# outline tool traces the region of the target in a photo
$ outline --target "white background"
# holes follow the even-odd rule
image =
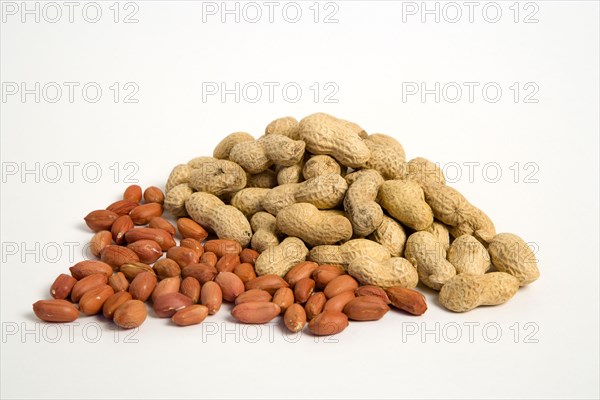
[[[599,398],[598,200],[599,40],[597,1],[520,3],[517,23],[512,2],[498,2],[502,15],[497,23],[488,22],[481,13],[487,2],[479,2],[469,23],[468,8],[459,2],[462,18],[453,24],[454,10],[440,2],[441,18],[408,13],[419,3],[348,1],[320,5],[316,24],[313,2],[297,2],[303,14],[296,24],[282,18],[283,3],[277,3],[272,23],[262,2],[262,20],[251,24],[255,12],[247,7],[236,24],[234,16],[204,15],[202,2],[136,2],[133,7],[120,4],[117,24],[111,2],[99,4],[103,14],[97,23],[86,22],[81,13],[86,3],[78,3],[70,24],[67,7],[60,4],[63,19],[51,24],[56,10],[40,8],[40,22],[3,2],[1,49],[2,264],[1,271],[1,394],[3,398],[218,398],[222,397],[417,398]],[[542,277],[504,306],[481,308],[465,314],[452,314],[438,306],[435,293],[425,290],[430,310],[420,319],[393,311],[377,323],[354,323],[342,334],[329,340],[286,336],[278,324],[255,329],[233,323],[226,308],[200,326],[180,329],[152,316],[131,338],[100,318],[82,318],[70,326],[38,324],[30,304],[47,296],[52,280],[82,258],[82,248],[92,236],[83,223],[83,216],[118,199],[131,177],[144,186],[163,185],[172,167],[198,155],[208,155],[223,136],[239,129],[258,136],[272,119],[289,114],[299,118],[318,110],[360,123],[367,132],[391,134],[404,145],[408,158],[422,156],[440,162],[458,189],[493,218],[499,232],[515,232],[536,247]],[[461,99],[452,104],[456,92],[447,92],[436,102],[433,96],[402,96],[409,82],[444,85],[455,82],[464,89]],[[202,88],[223,81],[229,89],[255,82],[264,89],[261,99],[253,104],[254,92],[226,96],[208,95]],[[37,104],[33,95],[9,94],[13,84],[34,88],[56,81],[64,90],[56,104],[50,85]],[[118,81],[122,96],[129,81],[137,85],[136,103],[115,102],[110,86]],[[94,104],[82,97],[81,87],[91,81],[102,87],[102,97]],[[503,89],[498,102],[482,96],[481,88],[489,82]],[[284,98],[281,89],[287,82],[302,87],[301,99]],[[64,82],[79,83],[71,103]],[[271,103],[264,81],[278,83]],[[464,82],[477,82],[472,103]],[[333,103],[323,102],[332,87],[338,87]],[[121,22],[134,8],[137,23]],[[533,88],[539,89],[528,104],[522,98]],[[495,18],[493,5],[486,8],[488,20]],[[514,82],[520,87],[520,99],[514,99]],[[471,177],[466,163],[478,163]],[[337,22],[322,22],[332,11]],[[314,99],[314,83],[320,88],[320,98]],[[530,13],[537,24],[522,21]],[[102,176],[94,182],[98,165]]]

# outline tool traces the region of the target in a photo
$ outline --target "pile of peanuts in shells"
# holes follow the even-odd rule
[[[163,191],[157,187],[128,186],[121,199],[102,210],[91,211],[84,220],[94,233],[89,248],[97,259],[81,261],[56,278],[50,290],[52,300],[40,300],[32,306],[37,317],[48,322],[72,322],[81,315],[100,314],[124,329],[139,327],[146,319],[148,301],[156,317],[169,318],[178,326],[194,325],[219,312],[222,302],[233,303],[232,316],[241,323],[264,324],[282,314],[285,327],[295,333],[307,328],[314,335],[334,335],[344,330],[351,322],[380,320],[393,307],[408,315],[422,315],[427,309],[426,298],[415,289],[419,283],[438,292],[440,305],[454,312],[467,312],[477,307],[503,304],[540,276],[536,259],[528,244],[514,233],[497,233],[492,219],[446,183],[442,170],[433,162],[419,156],[407,162],[402,144],[385,134],[367,134],[359,125],[319,112],[299,121],[289,116],[272,121],[258,140],[246,132],[231,133],[215,149],[212,157],[199,157],[173,167]],[[163,218],[164,209],[175,218]]]

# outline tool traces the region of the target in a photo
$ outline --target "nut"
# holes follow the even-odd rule
[[[102,308],[103,314],[106,319],[112,320],[116,309],[126,302],[132,299],[131,295],[127,292],[121,291],[115,293],[108,298],[105,302]]]
[[[181,269],[178,264],[174,261],[170,259],[165,258],[157,261],[154,265],[154,270],[159,280],[161,280],[170,277],[179,277],[181,274]]]
[[[198,280],[193,277],[186,277],[181,283],[180,292],[190,298],[194,304],[199,302],[201,286]]]
[[[200,259],[200,263],[202,263],[210,265],[214,267],[216,267],[216,263],[218,262],[218,258],[215,253],[209,252],[204,252],[201,257]]]
[[[344,208],[352,225],[355,236],[367,236],[376,230],[378,226],[382,223],[384,216],[382,207],[376,202],[379,190],[384,181],[381,175],[376,170],[362,170],[346,177],[349,187],[344,200]]]
[[[201,305],[191,305],[177,311],[171,318],[172,322],[179,326],[187,326],[191,325],[200,324],[208,315],[208,307]]]
[[[309,299],[313,292],[315,287],[315,281],[310,278],[304,278],[299,280],[294,287],[294,297],[296,302],[303,304]]]
[[[174,260],[182,269],[191,264],[199,263],[199,257],[196,251],[185,247],[174,246],[169,249],[166,254],[167,258]]]
[[[379,297],[375,296],[361,296],[353,299],[344,307],[343,312],[347,315],[349,319],[357,321],[373,321],[381,319],[390,309],[386,303]]]
[[[158,187],[154,186],[150,186],[144,191],[143,196],[146,203],[157,203],[162,205],[164,201],[164,193]]]
[[[153,308],[158,317],[163,318],[169,318],[173,316],[177,311],[182,309],[188,306],[192,305],[192,300],[188,297],[181,293],[177,292],[163,294],[156,298],[153,305]]]
[[[192,249],[198,256],[200,258],[202,257],[204,253],[204,249],[202,245],[198,240],[191,238],[187,238],[180,241],[180,246],[186,248]]]
[[[502,233],[495,236],[490,243],[488,249],[493,264],[498,271],[507,273],[516,277],[519,281],[520,286],[524,286],[538,279],[540,274],[535,255],[525,241],[516,235],[507,233]]]
[[[323,311],[323,312],[312,319],[309,324],[309,329],[314,335],[321,336],[335,335],[343,331],[348,325],[348,317],[344,313],[336,311],[327,311]]]
[[[234,302],[237,297],[238,296],[245,291],[244,284],[238,276],[231,272],[221,272],[215,277],[215,281],[221,288],[224,301]]]
[[[308,253],[308,250],[303,241],[294,237],[288,237],[277,246],[269,246],[257,259],[255,265],[256,274],[261,275],[274,274],[282,277],[295,265],[305,260]]]
[[[247,302],[235,306],[231,312],[232,316],[242,323],[251,324],[263,324],[270,321],[280,314],[281,310],[277,304],[269,302]]]
[[[105,274],[94,274],[87,276],[76,282],[71,291],[71,300],[75,303],[79,302],[83,295],[89,291],[97,287],[106,285],[108,279]]]
[[[418,231],[427,229],[433,222],[433,213],[430,207],[425,201],[423,190],[418,183],[410,180],[391,180],[383,183],[380,188],[378,198],[381,206],[387,210],[390,215],[403,224]]]
[[[426,299],[422,294],[416,291],[402,287],[392,287],[387,289],[387,293],[393,306],[399,309],[418,316],[424,314],[427,309]]]
[[[451,311],[458,312],[464,312],[469,311],[481,305],[496,305],[503,304],[514,296],[518,290],[520,283],[518,278],[503,272],[494,272],[481,275],[470,275],[460,274],[449,280],[442,288],[440,292],[439,299],[440,304]]]
[[[242,263],[234,267],[233,272],[245,283],[255,278],[256,278],[256,276],[253,265],[252,264],[246,263]]]
[[[184,239],[185,238],[190,238],[198,240],[200,242],[204,241],[207,238],[208,234],[205,229],[193,220],[189,218],[179,218],[177,221],[177,228]]]
[[[50,289],[50,293],[54,299],[66,299],[70,294],[74,286],[77,282],[77,280],[71,276],[66,274],[60,274],[56,279],[52,285]],[[102,274],[104,277],[106,275]]]
[[[137,228],[129,231],[125,234],[125,238],[128,243],[133,243],[139,240],[153,240],[160,244],[162,250],[166,251],[170,248],[176,245],[175,241],[171,235],[166,231],[162,229],[150,228]]]
[[[321,211],[313,205],[308,203],[297,203],[284,208],[277,214],[276,221],[278,230],[286,235],[300,238],[306,243],[311,246],[322,245],[329,245],[348,240],[352,237],[353,232],[351,223],[343,214],[333,211]]]
[[[94,315],[99,313],[107,299],[114,294],[114,291],[109,285],[105,284],[104,285],[98,286],[86,292],[83,295],[79,301],[79,308],[81,312],[87,315]]]
[[[240,254],[240,257],[241,263],[246,263],[250,264],[254,266],[256,260],[260,254],[256,251],[249,248],[245,248]]]
[[[112,267],[114,269],[118,270],[120,266],[127,263],[138,262],[140,261],[139,258],[135,252],[129,248],[116,245],[109,245],[104,248],[101,253],[101,260]]]
[[[182,283],[180,278],[178,276],[166,278],[158,282],[155,287],[151,295],[152,301],[156,301],[157,298],[164,294],[170,293],[174,293],[179,292]]]
[[[65,300],[59,299],[55,299],[53,300],[40,300],[33,304],[33,310],[37,317],[42,320],[48,322],[71,322],[77,319],[79,315],[79,311],[75,306],[75,305]]]
[[[232,149],[236,144],[246,142],[252,142],[255,140],[253,136],[248,133],[244,132],[235,132],[225,137],[215,148],[213,153],[213,157],[219,159],[229,159],[229,155]]]
[[[285,276],[284,278],[287,282],[292,289],[298,281],[305,278],[310,278],[312,274],[317,268],[318,264],[310,261],[306,261],[298,264],[291,268]]]
[[[268,169],[274,164],[289,166],[293,165],[299,162],[304,155],[305,149],[305,143],[300,140],[294,140],[282,135],[274,134],[262,136],[258,141],[247,141],[238,143],[232,147],[229,155],[229,159],[238,164],[246,171],[253,174],[259,173]]]
[[[246,173],[239,165],[232,161],[226,160],[219,160],[212,157],[198,157],[189,161],[187,164],[193,168],[189,176],[189,186],[197,191],[221,197],[234,193],[246,187],[247,181]]]
[[[115,292],[126,291],[127,291],[129,287],[129,283],[125,275],[121,272],[117,272],[109,277],[108,280],[109,285],[112,287]]]
[[[152,218],[161,216],[163,212],[163,208],[161,204],[157,203],[146,203],[138,206],[132,210],[129,214],[133,222],[137,225],[144,225],[149,223]]]
[[[329,299],[325,304],[322,311],[331,311],[342,312],[347,303],[348,303],[356,297],[354,291],[345,291]]]
[[[112,267],[106,263],[101,261],[95,260],[85,260],[87,261],[82,261],[69,268],[71,274],[75,279],[79,280],[89,275],[97,273],[102,273],[109,277],[112,275],[113,271]]]
[[[155,217],[150,220],[150,221],[148,225],[149,228],[161,229],[168,232],[172,236],[176,234],[176,228],[169,221],[162,217]]]
[[[265,130],[265,135],[273,134],[277,134],[285,136],[291,138],[289,139],[297,140],[298,122],[294,117],[288,117],[290,116],[277,119],[268,124]]]
[[[355,290],[355,294],[357,297],[366,296],[373,296],[378,297],[386,304],[390,304],[390,300],[384,289],[380,287],[371,285],[361,286]]]
[[[261,301],[266,302],[270,302],[273,297],[267,292],[263,290],[258,289],[254,289],[245,292],[236,297],[235,302],[236,305],[247,302],[259,302]]]
[[[111,232],[106,230],[102,230],[94,234],[94,235],[90,241],[90,251],[95,257],[99,257],[101,252],[103,248],[111,244],[112,242],[112,236]]]
[[[204,246],[205,252],[210,252],[215,254],[219,258],[223,257],[226,254],[240,254],[242,250],[241,244],[233,240],[220,239],[216,240],[211,240],[206,242]]]
[[[216,267],[217,271],[222,272],[233,272],[236,266],[240,265],[240,257],[235,254],[226,254],[217,262]]]
[[[407,163],[407,174],[406,178],[417,182],[422,186],[433,184],[445,184],[445,177],[438,165],[422,157],[418,157],[411,160]]]
[[[270,189],[264,188],[244,188],[236,193],[231,200],[230,204],[242,212],[248,219],[257,212],[263,211],[262,201],[267,194],[269,193]]]
[[[405,255],[409,262],[416,266],[420,281],[434,290],[440,290],[443,285],[449,280],[456,275],[456,271],[453,265],[445,259],[445,251],[442,245],[433,234],[425,231],[413,233],[407,240],[405,251]]]
[[[96,210],[89,213],[84,219],[86,224],[92,231],[97,232],[104,230],[110,230],[112,225],[119,215],[109,210]]]
[[[325,288],[328,283],[332,280],[337,277],[346,274],[342,267],[335,265],[324,264],[317,267],[312,273],[312,277],[316,283],[316,287],[321,289]]]
[[[210,315],[216,314],[219,310],[221,306],[222,302],[222,292],[220,287],[217,283],[212,281],[209,281],[202,285],[200,298],[201,300],[201,304],[207,307]]]
[[[291,289],[286,287],[278,288],[275,292],[273,296],[272,302],[278,305],[281,309],[282,313],[286,311],[288,307],[294,304],[294,294]]]
[[[371,168],[378,171],[386,180],[395,179],[402,179],[406,176],[405,155],[403,147],[397,140],[387,135],[377,133],[368,136],[364,141],[371,153],[371,156],[364,166],[367,168]]]
[[[475,275],[482,275],[488,271],[491,266],[489,254],[485,247],[474,237],[470,235],[462,235],[454,240],[447,250],[447,260],[455,267],[457,274],[465,273]]]
[[[118,201],[113,203],[106,208],[108,210],[114,212],[120,216],[127,215],[132,210],[140,204],[137,202],[132,201],[128,200],[120,200]]]
[[[368,256],[363,256],[357,258],[348,265],[347,272],[355,278],[362,284],[379,286],[385,288],[387,287],[398,286],[413,288],[417,285],[419,278],[416,268],[405,258],[395,257],[383,262],[378,261]]]
[[[218,272],[215,267],[213,267],[207,264],[197,263],[199,264],[191,264],[185,267],[181,271],[183,278],[192,277],[196,279],[203,285],[208,282],[214,280]]]
[[[286,287],[290,287],[279,275],[267,274],[248,281],[245,284],[245,290],[257,289],[261,289],[266,291],[273,295],[279,288]]]
[[[363,239],[355,239],[347,242],[342,245],[338,246],[327,245],[314,247],[310,252],[308,256],[308,260],[323,264],[333,264],[347,266],[353,260],[361,256],[369,256],[374,259],[380,261],[385,261],[391,258],[388,250],[379,244],[369,240]]]
[[[135,277],[131,283],[129,288],[129,292],[132,296],[132,298],[144,302],[148,299],[156,286],[157,282],[157,278],[153,273],[145,271],[140,273]]]
[[[146,320],[147,313],[145,304],[139,300],[131,300],[127,301],[117,308],[113,315],[113,321],[120,327],[124,329],[131,329],[139,326]]]
[[[140,186],[138,185],[129,185],[124,192],[123,199],[125,200],[129,200],[135,202],[140,202],[142,197],[142,190]]]
[[[307,320],[307,316],[305,311],[303,307],[299,304],[292,304],[286,309],[284,316],[284,323],[289,331],[295,333],[299,332],[303,329],[306,324]]]
[[[130,230],[134,228],[134,224],[129,215],[123,215],[118,218],[114,222],[111,228],[111,232],[113,241],[118,244],[121,245],[125,243],[125,233]]]
[[[260,254],[270,246],[275,246],[279,245],[278,233],[276,226],[276,217],[266,212],[258,212],[253,215],[250,221],[252,229],[254,233],[251,240],[251,248]]]
[[[330,281],[324,289],[325,296],[329,299],[341,293],[346,291],[350,291],[354,292],[358,287],[358,283],[352,276],[348,275],[342,275],[337,277]]]
[[[153,268],[148,265],[144,263],[138,262],[131,262],[133,263],[128,263],[121,265],[120,270],[130,282],[139,274],[143,272],[147,272],[155,274]]]
[[[160,246],[156,241],[152,240],[140,240],[135,242],[128,245],[127,248],[131,249],[139,258],[140,262],[148,264],[154,263],[157,260],[162,256],[162,250]]]
[[[401,257],[404,253],[404,249],[407,238],[407,236],[402,225],[392,218],[385,215],[384,214],[382,222],[368,238],[380,244],[390,253],[392,257]],[[436,226],[436,221],[432,226]],[[445,234],[448,234],[447,229]]]
[[[306,312],[306,319],[311,320],[316,316],[322,312],[327,299],[323,292],[317,292],[313,293],[306,303],[304,308]]]

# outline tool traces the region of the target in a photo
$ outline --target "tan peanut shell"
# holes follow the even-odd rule
[[[500,233],[493,238],[489,245],[488,250],[493,265],[499,271],[507,273],[517,278],[519,282],[520,286],[525,286],[538,279],[540,275],[535,255],[532,250],[523,239],[516,235],[508,233]]]
[[[342,203],[347,190],[348,186],[344,178],[337,174],[328,174],[313,178],[301,183],[281,185],[271,190],[264,198],[262,204],[265,210],[274,215],[284,208],[295,203],[310,203],[320,209],[330,209],[335,207]]]
[[[287,207],[280,211],[277,215],[276,221],[278,230],[286,235],[298,237],[310,246],[327,245],[349,240],[352,236],[352,226],[349,220],[345,216],[325,211],[321,211],[313,205],[308,203],[298,203]]]
[[[278,185],[299,183],[303,181],[302,173],[304,166],[304,157],[299,162],[291,166],[282,166],[280,165],[276,167],[277,181]]]
[[[229,155],[232,149],[236,144],[246,142],[251,142],[256,141],[254,137],[248,133],[244,132],[234,132],[223,139],[215,148],[213,153],[213,157],[219,159],[229,159]]]
[[[265,188],[270,189],[275,187],[278,185],[276,172],[270,169],[269,169],[257,174],[247,174],[247,188]]]
[[[256,259],[255,266],[255,270],[258,276],[271,274],[283,277],[293,267],[300,262],[305,261],[308,251],[303,241],[294,237],[288,237],[276,246],[270,246]]]
[[[385,215],[384,214],[382,222],[372,234],[368,238],[382,245],[390,253],[392,257],[401,257],[404,253],[404,249],[407,238],[405,231],[401,224],[392,218]]]
[[[372,285],[384,288],[399,286],[407,288],[413,288],[417,286],[418,280],[418,274],[416,268],[406,259],[399,257],[394,257],[386,261],[378,261],[368,256],[365,256],[356,258],[350,262],[346,271],[364,285]]]
[[[244,142],[236,144],[231,150],[229,155],[229,159],[235,162],[248,172],[254,174],[262,172],[270,168],[273,164],[277,164],[285,166],[290,166],[299,162],[304,155],[305,143],[299,140],[293,140],[285,136],[276,134],[266,135],[254,142]]]
[[[405,159],[405,153],[402,145],[396,139],[384,134],[371,134],[364,141],[371,153],[371,158],[365,163],[365,168],[373,169],[379,172],[385,180],[403,179],[406,174]]]
[[[276,246],[279,244],[278,233],[276,226],[276,217],[266,212],[258,212],[250,219],[251,226],[254,233],[251,242],[251,248],[260,253],[264,251],[270,246]]]
[[[461,274],[482,275],[488,271],[491,266],[489,254],[485,247],[474,237],[470,235],[462,235],[454,240],[447,252],[447,260],[455,267],[457,274]]]
[[[473,206],[472,207],[471,211],[464,222],[456,226],[450,228],[451,235],[456,238],[462,235],[472,235],[485,245],[487,245],[493,238],[496,234],[495,226],[490,218],[483,211]]]
[[[422,185],[431,184],[444,184],[446,183],[444,175],[438,165],[422,157],[418,157],[409,161],[406,166],[407,170],[406,178],[417,182]]]
[[[252,235],[252,230],[250,224],[242,212],[232,206],[225,205],[222,201],[212,194],[200,192],[195,192],[186,201],[186,209],[191,218],[202,226],[215,232],[220,239],[228,239],[235,240],[243,246],[249,245]]]
[[[383,211],[380,205],[376,201],[380,186],[385,182],[378,172],[374,170],[362,170],[360,176],[356,176],[348,188],[344,201],[344,208],[352,224],[355,236],[362,237],[369,235],[379,227],[383,221]]]
[[[306,144],[306,149],[313,154],[320,155],[330,155],[343,165],[348,167],[355,168],[363,167],[370,157],[370,150],[364,142],[361,136],[362,129],[356,125],[324,113],[317,113],[308,116],[302,119],[299,124],[299,136]]]
[[[433,234],[441,245],[444,251],[445,256],[446,252],[450,245],[450,235],[448,229],[446,225],[435,220],[429,228],[424,231],[426,231]]]
[[[332,157],[327,155],[316,155],[308,159],[304,165],[302,173],[303,177],[307,180],[319,176],[329,174],[335,174],[342,175],[342,168],[338,162]]]
[[[282,135],[294,140],[298,140],[298,130],[299,124],[297,120],[293,117],[287,116],[275,120],[268,124],[265,130],[265,135],[275,134]]]
[[[188,183],[189,179],[192,169],[189,165],[185,164],[181,164],[174,167],[167,180],[166,187],[166,192],[168,192],[175,187],[181,184]]]
[[[405,258],[409,260],[417,269],[420,281],[429,287],[435,290],[440,290],[443,285],[449,280],[456,275],[456,271],[453,265],[447,261],[441,245],[435,237],[430,232],[421,231],[412,234],[408,239],[405,248]]]
[[[383,183],[380,188],[378,198],[382,207],[386,209],[391,216],[403,224],[418,231],[427,229],[433,222],[433,213],[429,205],[425,202],[423,190],[418,183],[408,180],[391,180]]]
[[[165,209],[173,215],[177,217],[182,217],[187,216],[187,213],[185,205],[186,200],[195,192],[187,183],[183,183],[176,186],[167,192],[163,205]]]
[[[262,206],[262,201],[269,191],[271,189],[257,188],[245,188],[236,193],[231,200],[230,204],[239,210],[248,218],[249,218],[256,213],[264,210]]]
[[[441,305],[450,310],[456,312],[466,312],[483,305],[496,305],[503,304],[514,296],[519,288],[519,281],[515,277],[503,272],[493,272],[481,275],[476,275],[460,274],[449,280],[441,289],[439,296],[439,301]]]
[[[190,174],[189,180],[189,184],[194,190],[213,194],[219,197],[223,195],[236,192],[246,187],[247,180],[245,171],[237,164],[231,161],[218,159],[210,157],[199,157],[187,162],[193,169]]]
[[[365,239],[353,239],[339,246],[331,245],[315,246],[310,252],[308,256],[309,261],[315,262],[319,264],[328,264],[341,265],[345,267],[356,258],[363,256],[369,256],[374,259],[380,261],[386,261],[391,258],[390,254],[386,248],[375,242]]]

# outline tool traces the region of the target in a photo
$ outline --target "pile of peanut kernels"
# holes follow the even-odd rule
[[[166,184],[166,194],[152,186],[143,193],[138,185],[127,188],[122,200],[87,215],[86,222],[95,233],[91,243],[92,253],[101,259],[82,261],[71,268],[71,275],[59,275],[50,292],[56,300],[43,300],[33,304],[36,315],[45,321],[64,322],[75,320],[81,312],[89,315],[101,312],[122,328],[138,327],[146,318],[145,301],[151,300],[155,314],[182,326],[197,324],[220,309],[222,301],[233,303],[232,316],[242,323],[267,323],[282,313],[286,328],[297,333],[306,326],[315,336],[336,334],[348,327],[348,320],[368,321],[381,319],[390,309],[389,305],[414,315],[421,315],[428,309],[423,296],[413,289],[420,283],[439,292],[439,304],[454,312],[465,312],[482,305],[499,305],[511,299],[519,288],[539,278],[536,258],[526,242],[514,234],[498,233],[489,217],[447,184],[439,166],[423,157],[406,161],[403,146],[393,138],[382,134],[369,135],[356,124],[320,112],[298,121],[290,116],[272,121],[259,139],[240,131],[225,137],[214,151],[213,157],[199,157],[173,168]],[[162,216],[163,207],[177,218],[177,228]],[[205,241],[211,232],[217,239]],[[182,239],[176,244],[177,230]]]

